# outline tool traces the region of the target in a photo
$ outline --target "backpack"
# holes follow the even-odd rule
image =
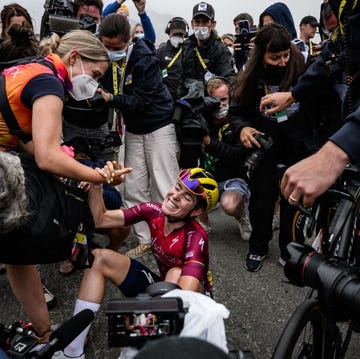
[[[19,228],[15,228],[9,233],[0,233],[0,262],[11,264],[41,264],[57,262],[70,258],[78,228],[82,223],[89,245],[94,234],[94,225],[87,201],[87,193],[78,188],[78,182],[70,179],[58,179],[53,175],[39,169],[33,155],[23,153],[19,155],[25,174],[29,216]],[[31,141],[31,137],[23,133],[13,113],[8,101],[5,90],[5,77],[0,73],[0,111],[11,133],[17,135],[24,143]],[[56,72],[52,65],[45,60],[24,58],[15,64],[34,62],[40,62],[51,68]],[[91,265],[92,261],[92,255],[88,250],[86,262]],[[85,267],[81,262],[81,267]]]

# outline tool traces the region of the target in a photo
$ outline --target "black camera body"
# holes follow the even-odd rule
[[[173,117],[173,121],[176,126],[178,138],[183,145],[200,146],[202,142],[202,138],[209,133],[209,125],[206,117],[219,108],[220,104],[219,98],[211,96],[205,96],[207,97],[185,98],[176,101]]]
[[[255,35],[257,31],[252,31],[250,24],[248,20],[239,20],[236,25],[237,33],[235,34],[236,40],[236,42],[242,45],[243,46],[249,45],[251,40]]]
[[[81,15],[80,19],[77,19],[74,10],[74,5],[76,0],[46,0],[44,5],[45,11],[41,20],[40,37],[43,38],[48,36],[53,32],[61,36],[70,31],[78,29],[85,30],[95,33],[97,29],[97,24],[95,19],[88,15]]]
[[[336,257],[327,257],[317,252],[312,247],[293,242],[287,246],[291,258],[286,263],[284,269],[284,273],[291,283],[301,287],[307,286],[319,291],[319,299],[328,305],[333,305],[336,309],[337,320],[346,320],[350,319],[358,325],[360,324],[360,268],[357,266],[351,266],[343,259]]]
[[[105,312],[108,317],[108,343],[109,347],[135,347],[140,348],[149,340],[154,340],[162,338],[166,336],[177,335],[181,332],[184,324],[185,312],[181,298],[173,297],[164,298],[157,296],[152,296],[146,293],[140,293],[136,298],[120,299],[115,299],[111,300]]]
[[[253,136],[261,146],[260,148],[254,151],[246,158],[245,163],[245,167],[247,168],[247,172],[250,174],[261,162],[266,155],[270,152],[274,145],[273,139],[270,136],[257,133],[256,132]]]

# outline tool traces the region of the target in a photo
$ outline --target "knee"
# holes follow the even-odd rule
[[[227,215],[233,216],[238,218],[242,216],[243,215],[244,201],[242,197],[239,193],[230,194],[226,195],[226,193],[222,196],[221,201],[221,205],[224,211]]]
[[[92,253],[94,256],[94,261],[91,268],[95,270],[100,270],[106,266],[108,262],[109,250],[107,249],[97,248],[92,251]]]

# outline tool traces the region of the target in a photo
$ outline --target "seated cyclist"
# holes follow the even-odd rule
[[[162,204],[153,202],[144,203],[128,209],[107,210],[104,205],[101,189],[94,187],[90,190],[89,202],[97,228],[114,228],[132,224],[142,221],[147,221],[151,234],[151,247],[159,268],[160,276],[136,260],[116,252],[105,249],[95,249],[93,253],[95,258],[91,269],[85,270],[74,309],[74,315],[87,308],[97,312],[104,295],[106,277],[110,279],[121,291],[126,297],[133,297],[144,291],[149,284],[160,281],[169,281],[178,284],[182,289],[206,293],[212,292],[207,276],[209,264],[208,243],[208,238],[204,228],[194,219],[217,203],[219,193],[216,181],[200,167],[181,171],[177,182],[168,192]],[[84,358],[83,349],[89,326],[64,351],[65,357]]]

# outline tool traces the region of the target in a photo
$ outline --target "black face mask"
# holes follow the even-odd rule
[[[264,78],[267,84],[270,85],[280,85],[280,84],[284,79],[286,75],[287,67],[288,66],[279,66],[267,64],[266,68],[264,70]]]

